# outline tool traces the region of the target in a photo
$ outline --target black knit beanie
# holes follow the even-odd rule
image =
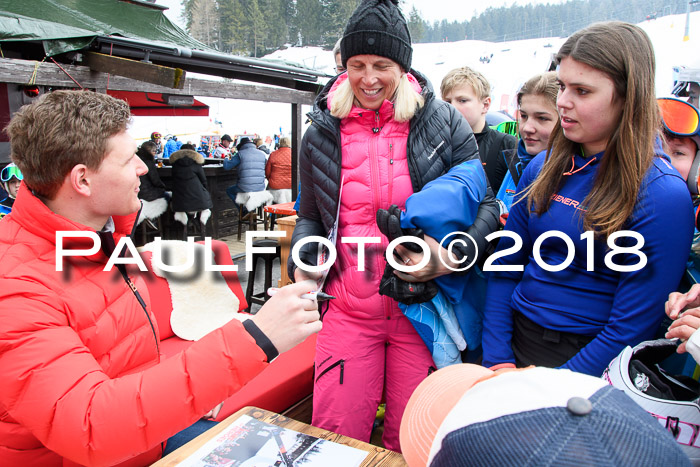
[[[347,66],[347,61],[351,56],[367,54],[382,56],[397,62],[405,71],[410,71],[412,55],[411,39],[407,24],[398,6],[398,0],[363,0],[349,19],[340,45],[341,57],[343,66]]]

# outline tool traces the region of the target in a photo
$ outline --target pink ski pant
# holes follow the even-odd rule
[[[408,320],[402,315],[374,319],[352,316],[337,309],[325,315],[322,330],[318,337],[315,364],[315,381],[313,399],[313,425],[364,441],[369,441],[378,406],[384,397],[386,404],[383,441],[386,448],[400,452],[399,429],[402,416],[409,397],[420,382],[426,377],[434,364],[429,351]]]

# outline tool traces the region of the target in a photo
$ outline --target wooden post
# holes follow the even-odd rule
[[[301,141],[302,116],[301,113],[301,105],[293,102],[292,107],[292,133],[291,137],[292,141],[292,146],[291,150],[292,154],[292,199],[295,201],[298,195],[299,171],[299,153]]]

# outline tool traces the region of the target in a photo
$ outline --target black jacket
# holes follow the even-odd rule
[[[190,212],[199,211],[212,208],[212,202],[207,187],[207,183],[203,168],[200,164],[204,163],[203,156],[195,151],[187,149],[174,152],[170,157],[170,161],[172,168],[173,185],[172,208],[174,212]]]
[[[311,123],[303,138],[300,153],[301,203],[291,243],[292,248],[300,239],[313,235],[326,237],[335,220],[337,211],[341,175],[340,120],[330,115],[327,105],[328,92],[334,84],[335,77],[324,88],[317,98],[313,110],[307,115]],[[426,183],[442,175],[462,162],[479,157],[476,141],[468,125],[454,107],[440,100],[435,99],[432,87],[420,73],[412,70],[412,74],[417,78],[421,86],[425,104],[411,120],[407,146],[408,165],[414,192],[420,191]],[[486,251],[485,236],[499,228],[500,209],[490,188],[481,204],[474,223],[467,232],[477,241],[481,258]],[[316,264],[316,243],[308,243],[300,251],[300,258],[307,264]],[[293,279],[295,267],[290,254],[288,266],[289,277]],[[454,246],[455,254],[470,254],[470,251],[458,251],[460,247]]]
[[[504,150],[511,150],[515,149],[517,145],[516,137],[491,129],[487,124],[482,132],[475,134],[479,150],[479,154],[490,185],[494,192],[498,192],[505,176],[508,171],[508,165],[506,159],[503,154]]]
[[[148,172],[140,177],[140,185],[139,198],[148,201],[153,201],[164,196],[166,189],[165,185],[160,178],[153,156],[146,151],[139,149],[137,154],[142,160],[148,168]]]

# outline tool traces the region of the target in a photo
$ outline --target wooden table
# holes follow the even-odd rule
[[[401,454],[338,434],[299,422],[278,414],[254,407],[245,407],[217,425],[152,465],[156,467],[176,466],[243,415],[247,415],[261,421],[337,443],[347,445],[365,451],[369,453],[360,466],[407,466]]]
[[[297,215],[288,217],[284,217],[277,220],[277,223],[281,231],[285,231],[285,237],[280,238],[280,245],[281,249],[280,252],[281,278],[277,287],[282,287],[292,283],[292,281],[289,277],[287,271],[287,263],[290,252],[292,234],[296,224]]]

